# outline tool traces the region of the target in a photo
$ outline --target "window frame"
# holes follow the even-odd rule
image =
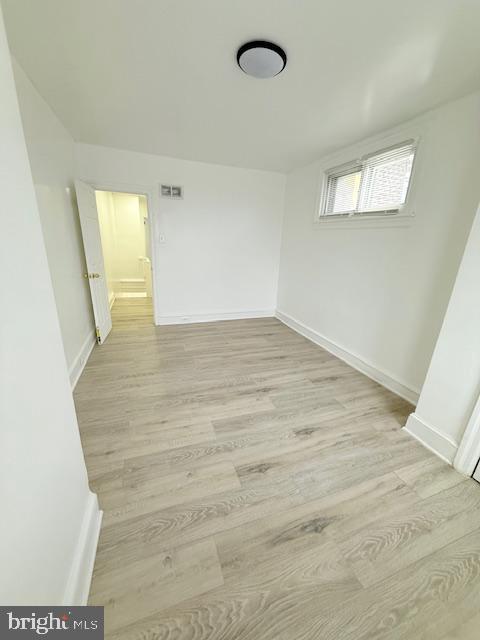
[[[337,158],[341,160],[338,153],[333,158],[333,162],[326,161],[322,168],[316,207],[315,221],[328,223],[366,220],[377,221],[383,221],[401,218],[409,219],[415,216],[414,212],[407,213],[407,208],[410,204],[415,178],[415,172],[417,163],[420,139],[419,135],[409,135],[405,131],[407,135],[395,136],[395,139],[390,138],[382,140],[377,140],[376,144],[368,145],[364,152],[345,162],[334,163]],[[397,207],[373,209],[362,211],[355,210],[346,212],[327,214],[325,210],[327,205],[329,193],[329,180],[331,176],[344,174],[359,168],[363,170],[364,164],[367,160],[375,156],[408,145],[412,145],[414,149],[414,155],[410,177],[404,203]],[[343,152],[343,156],[347,155]],[[363,174],[361,180],[363,181]]]
[[[326,214],[325,211],[329,198],[330,193],[330,179],[334,177],[338,178],[355,173],[360,172],[360,186],[363,178],[362,173],[363,167],[361,159],[358,160],[354,160],[332,168],[325,172],[325,182],[322,197],[320,215],[328,217],[339,216],[354,215],[356,210],[347,211],[339,213]]]

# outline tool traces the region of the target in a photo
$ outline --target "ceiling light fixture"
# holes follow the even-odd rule
[[[240,68],[247,74],[257,78],[270,78],[275,76],[282,72],[286,65],[287,59],[286,52],[276,44],[265,41],[257,40],[246,43],[240,47],[237,53],[237,61]]]

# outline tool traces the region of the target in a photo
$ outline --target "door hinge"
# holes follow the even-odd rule
[[[96,326],[96,335],[97,343],[100,344],[101,344],[101,340],[100,331],[98,326]]]

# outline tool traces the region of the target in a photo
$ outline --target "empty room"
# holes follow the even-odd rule
[[[480,3],[473,0],[245,0],[0,0],[0,192],[2,197],[0,359],[0,637],[77,634],[116,640],[478,640],[480,623]]]

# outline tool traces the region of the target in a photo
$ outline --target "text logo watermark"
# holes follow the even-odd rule
[[[104,640],[104,607],[93,606],[77,607],[43,607],[13,606],[11,607],[0,607],[0,640],[24,640],[49,636],[56,640],[74,637],[79,640]]]

